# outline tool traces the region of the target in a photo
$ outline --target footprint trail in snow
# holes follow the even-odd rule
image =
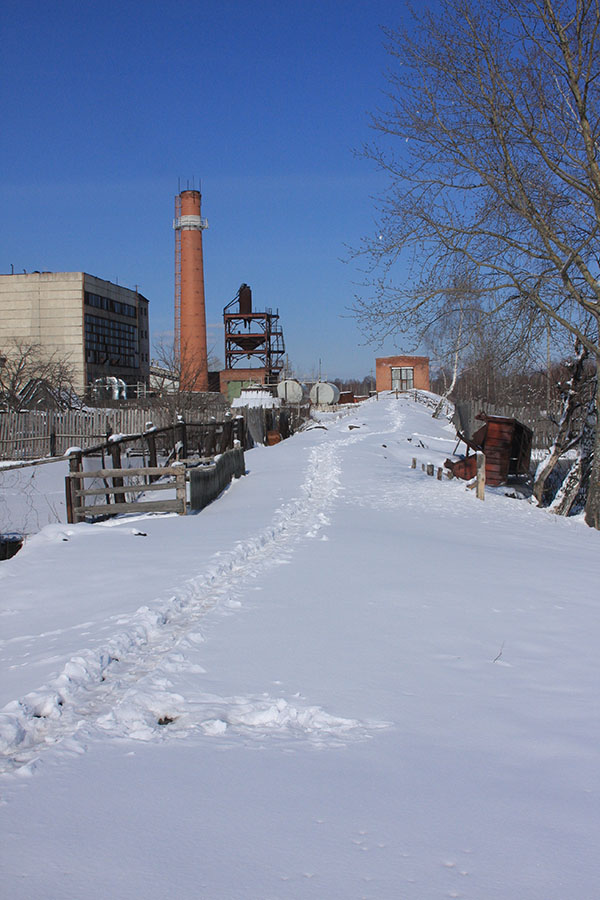
[[[337,717],[295,698],[288,700],[270,695],[221,697],[201,693],[190,699],[169,691],[169,672],[191,669],[180,649],[203,638],[198,635],[199,624],[207,612],[220,606],[236,608],[248,578],[258,578],[270,567],[288,559],[298,541],[317,536],[328,522],[327,513],[340,491],[340,453],[346,445],[361,440],[360,434],[343,437],[312,449],[300,497],[276,511],[271,525],[257,536],[236,545],[232,550],[217,555],[207,570],[187,582],[159,607],[141,607],[133,616],[118,619],[123,628],[100,648],[83,650],[69,660],[60,673],[44,687],[6,705],[0,713],[0,772],[31,770],[43,750],[59,745],[65,749],[81,753],[85,740],[101,733],[147,741],[186,736],[194,731],[210,736],[237,735],[247,739],[268,736],[307,739],[319,745],[364,736],[382,723],[368,723]]]

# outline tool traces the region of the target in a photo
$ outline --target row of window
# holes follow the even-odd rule
[[[100,365],[108,364],[135,368],[139,367],[138,343],[137,328],[130,324],[106,319],[90,314],[85,314],[85,349],[87,362]]]
[[[102,318],[88,313],[85,317],[85,326],[86,338],[103,338],[121,342],[122,344],[130,346],[133,349],[137,349],[138,335],[138,330],[136,326],[114,320]]]
[[[85,303],[86,305],[131,318],[137,318],[137,312],[136,307],[130,304],[118,301],[86,291],[85,294]]]
[[[111,354],[105,351],[99,351],[90,349],[86,351],[86,363],[101,366],[106,366],[124,368],[139,369],[139,357],[123,354]]]

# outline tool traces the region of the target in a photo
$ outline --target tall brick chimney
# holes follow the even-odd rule
[[[183,190],[175,201],[178,214],[173,222],[176,233],[176,273],[178,268],[178,252],[180,256],[180,290],[179,333],[176,337],[181,363],[180,386],[182,390],[199,392],[208,390],[207,339],[203,263],[202,232],[209,224],[201,216],[201,193],[195,190]],[[176,321],[178,311],[176,295]]]

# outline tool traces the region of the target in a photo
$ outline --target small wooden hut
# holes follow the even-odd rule
[[[509,477],[515,475],[527,475],[529,471],[533,431],[514,418],[490,416],[481,411],[475,418],[484,423],[469,439],[458,431],[459,438],[467,445],[467,456],[459,461],[446,460],[445,465],[457,477],[469,480],[476,476],[476,455],[469,455],[469,450],[485,452],[485,465],[486,483],[493,487],[506,483]]]

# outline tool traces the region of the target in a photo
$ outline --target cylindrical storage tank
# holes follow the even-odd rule
[[[240,314],[252,314],[252,295],[251,288],[246,284],[241,284],[239,291],[239,310]]]
[[[294,379],[287,379],[278,383],[277,388],[277,394],[279,398],[289,403],[302,403],[306,398],[307,394],[305,386],[296,380]]]
[[[324,382],[318,382],[310,389],[310,399],[313,404],[318,405],[334,405],[339,401],[340,392],[335,384]]]

